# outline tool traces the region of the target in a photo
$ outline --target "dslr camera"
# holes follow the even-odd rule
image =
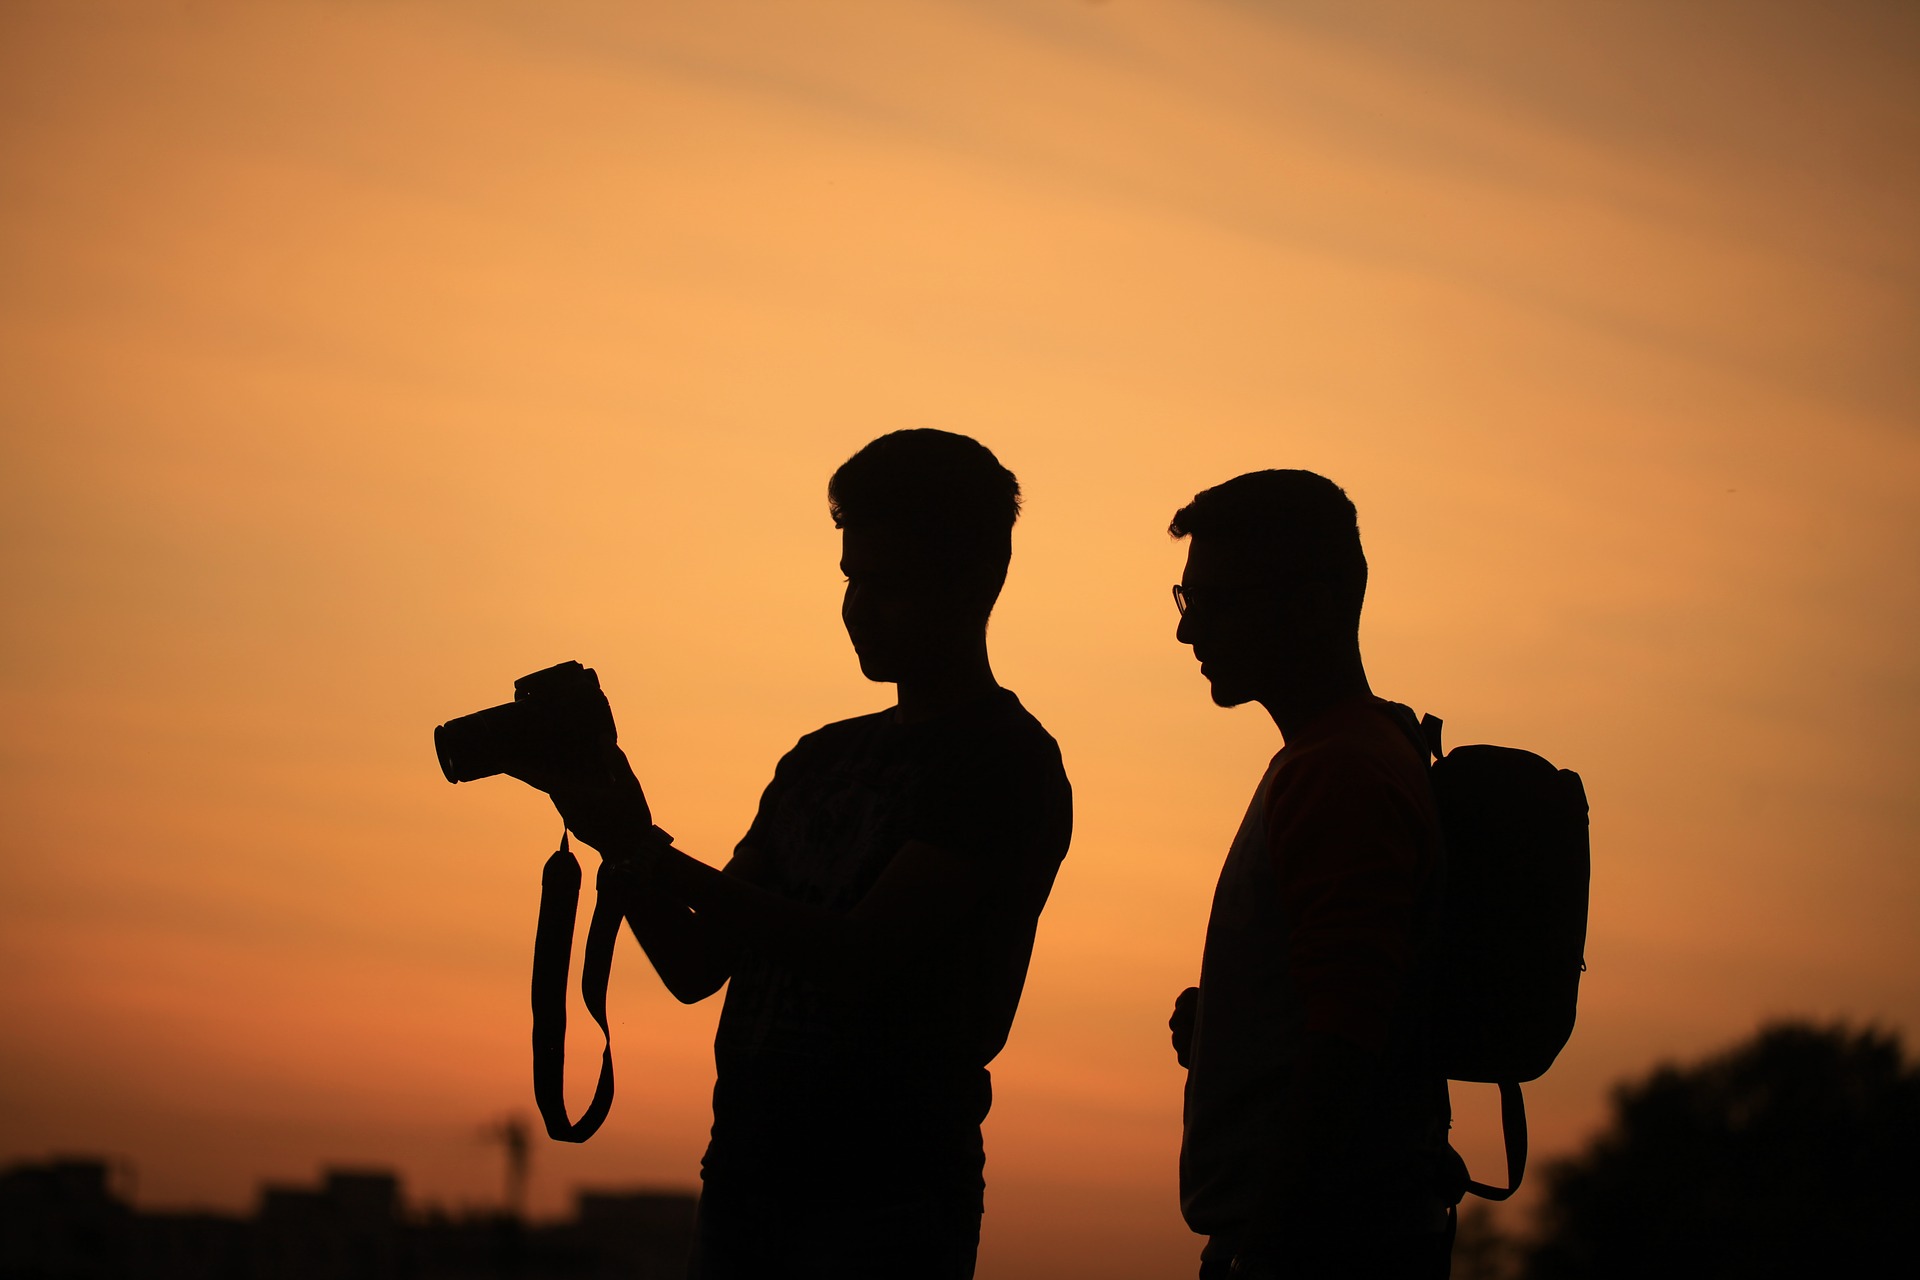
[[[434,730],[434,741],[440,765],[448,782],[458,783],[503,774],[546,780],[580,777],[604,768],[603,746],[617,741],[614,717],[594,671],[573,660],[532,673],[514,682],[514,700],[445,722]]]
[[[512,701],[440,724],[434,731],[436,754],[445,777],[453,784],[508,773],[543,788],[608,774],[609,748],[617,743],[615,722],[594,670],[570,660],[517,679]],[[596,901],[582,968],[582,993],[590,1013],[608,1039],[593,1100],[578,1122],[569,1118],[564,1097],[566,987],[582,871],[564,838],[543,869],[539,920],[535,937],[532,986],[534,1094],[548,1134],[558,1141],[583,1142],[597,1131],[609,1111],[613,1095],[612,1059],[605,1005],[609,971],[623,911],[615,897],[602,896]]]

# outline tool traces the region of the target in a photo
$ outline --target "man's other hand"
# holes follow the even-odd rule
[[[1189,987],[1182,991],[1177,998],[1169,1022],[1172,1043],[1179,1065],[1183,1067],[1189,1067],[1199,994],[1198,987]]]

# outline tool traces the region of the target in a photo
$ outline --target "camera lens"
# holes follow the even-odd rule
[[[439,763],[448,781],[456,783],[494,776],[507,771],[524,736],[523,725],[524,709],[516,703],[507,703],[446,722],[434,730],[434,741]]]

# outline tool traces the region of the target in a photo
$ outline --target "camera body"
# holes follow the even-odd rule
[[[513,701],[445,722],[433,731],[440,766],[449,782],[457,783],[508,773],[521,777],[566,778],[604,767],[601,748],[618,740],[611,709],[594,670],[570,660],[515,680]]]

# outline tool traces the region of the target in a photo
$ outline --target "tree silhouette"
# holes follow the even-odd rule
[[[1752,1040],[1693,1067],[1663,1066],[1646,1079],[1615,1090],[1611,1126],[1582,1153],[1548,1168],[1547,1198],[1522,1271],[1527,1280],[1767,1278],[1879,1273],[1891,1259],[1912,1258],[1920,1196],[1920,1069],[1906,1060],[1898,1036],[1880,1030],[1784,1023],[1765,1028]]]

